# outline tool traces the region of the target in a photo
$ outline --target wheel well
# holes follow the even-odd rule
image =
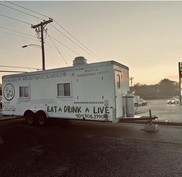
[[[44,118],[47,118],[48,117],[45,111],[41,110],[40,110],[36,112],[35,115],[37,117],[44,116]]]
[[[34,116],[35,113],[31,110],[26,110],[24,114],[25,119],[26,118],[32,116]]]

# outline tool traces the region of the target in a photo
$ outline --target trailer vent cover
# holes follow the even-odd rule
[[[73,66],[81,65],[86,64],[87,64],[87,61],[84,57],[80,56],[78,57],[76,57],[73,61]]]

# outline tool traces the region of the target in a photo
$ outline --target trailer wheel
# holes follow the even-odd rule
[[[36,115],[36,120],[37,124],[41,126],[45,124],[46,123],[46,119],[47,117],[44,111],[38,111],[37,113],[36,111],[35,117]]]
[[[24,115],[26,121],[29,125],[33,125],[35,122],[35,114],[31,111],[29,110],[25,112]]]

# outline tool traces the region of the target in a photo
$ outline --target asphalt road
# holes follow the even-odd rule
[[[0,122],[0,177],[154,177],[158,176],[163,177],[182,177],[182,128],[179,126],[160,126],[159,131],[154,133],[148,133],[144,131],[144,125],[123,123],[118,124],[94,122],[72,121],[50,121],[47,125],[42,127],[36,126],[30,126],[25,123],[23,119],[18,119],[10,121]]]

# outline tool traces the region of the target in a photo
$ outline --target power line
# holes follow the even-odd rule
[[[68,39],[82,49],[85,50],[84,48],[83,48],[75,42],[65,34],[62,32],[57,28],[53,25],[51,25],[51,26],[62,34]],[[86,52],[87,52],[87,51],[86,50]]]
[[[81,55],[75,51],[61,42],[53,37],[49,35],[48,36],[50,37],[54,40],[62,45],[66,48],[70,50],[76,54],[79,55]]]
[[[5,34],[8,35],[12,35],[14,37],[20,37],[28,39],[35,41],[36,41],[36,40],[30,37],[23,36],[20,34],[16,34],[9,32],[5,32],[0,30],[0,32]]]
[[[9,19],[17,21],[28,25],[32,25],[30,23],[17,19],[12,17],[1,14],[0,15],[1,16],[2,16],[6,18],[10,18]]]
[[[1,33],[8,35],[14,35],[14,34],[9,32],[5,32],[0,30],[0,34]]]
[[[0,26],[0,28],[10,31],[21,34],[22,35],[33,37],[35,36],[29,34],[18,31],[14,30],[11,29],[3,26]]]
[[[89,51],[89,54],[93,56],[99,60],[100,60],[100,57],[99,57],[86,46],[79,40],[75,37],[67,30],[61,25],[56,21],[54,19],[54,22],[68,34],[72,37],[75,41],[73,41],[73,40],[69,38],[69,37],[54,26],[52,25],[53,27],[61,33],[67,38],[72,41],[72,42],[78,46],[83,50],[88,53]],[[4,2],[6,2],[13,5],[23,9],[26,10],[30,11],[34,13],[42,16],[47,18],[51,18],[48,16],[35,11],[28,8],[26,8],[22,6],[12,2],[6,1]],[[77,41],[79,44],[81,44],[81,46],[77,44],[78,43],[74,42]]]
[[[100,59],[100,57],[99,57],[86,46],[79,40],[75,37],[67,30],[61,25],[56,21],[55,22],[63,31],[67,33],[70,37],[69,37],[57,28],[55,26],[51,25],[54,28],[63,35],[67,38],[72,42],[83,50],[90,55],[91,55],[98,59],[99,61]],[[5,2],[15,6],[23,9],[34,13],[50,19],[50,17],[46,15],[40,13],[30,9],[9,1],[5,1]],[[41,18],[36,16],[29,13],[24,12],[20,10],[16,9],[6,5],[2,5],[4,6],[11,9],[18,11],[22,13],[24,13],[33,17],[43,19]],[[59,41],[59,43],[67,48],[69,48],[72,52],[73,50],[66,46],[62,43]],[[78,54],[78,53],[74,51],[74,53]],[[71,36],[72,38],[72,39],[70,38]],[[57,41],[58,43],[58,40],[56,40]],[[29,24],[28,22],[27,24]]]
[[[50,43],[51,42],[46,41],[45,44],[47,46],[53,50],[59,51],[57,49],[57,47],[54,47],[56,46]],[[62,51],[62,50],[59,49],[61,52],[69,56],[69,57],[73,57],[67,53]],[[59,53],[59,52],[58,51],[58,53]]]
[[[60,27],[67,33],[75,40],[84,47],[85,47],[86,50],[87,48],[87,52],[88,51],[93,55],[95,55],[93,56],[100,60],[100,57],[99,57],[94,53],[87,47],[79,40],[75,37],[67,30],[61,25],[56,21],[54,20],[55,23]],[[57,30],[58,30],[58,29],[57,28]],[[62,33],[62,32],[61,31],[61,33]],[[65,35],[64,34],[64,36],[65,36]]]
[[[18,73],[27,72],[25,71],[20,71],[8,70],[0,70],[0,72],[6,73],[4,72],[11,73]]]
[[[13,1],[9,2],[11,1],[7,1],[5,0],[5,2],[6,2],[13,5],[23,9],[34,13],[42,16],[47,18],[51,18],[49,16],[45,15],[30,9],[17,4],[12,2]]]
[[[97,57],[91,52],[87,49],[86,49],[74,41],[69,37],[57,28],[53,25],[51,25],[52,27],[56,29],[56,30],[62,34],[72,42],[83,50],[90,55],[94,56],[95,57],[100,60],[98,57]]]
[[[39,70],[39,68],[26,67],[18,66],[12,66],[4,65],[0,65],[0,67],[10,68],[14,68],[21,69],[19,68],[24,69],[32,69]]]
[[[68,64],[60,51],[51,38],[49,34],[48,37],[49,37],[51,41],[54,45],[58,52],[59,53],[66,64],[68,67]]]
[[[42,20],[42,18],[40,18],[29,13],[25,12],[22,11],[14,8],[1,3],[0,4],[0,5],[5,7],[19,12],[33,17],[36,18],[38,18]]]

